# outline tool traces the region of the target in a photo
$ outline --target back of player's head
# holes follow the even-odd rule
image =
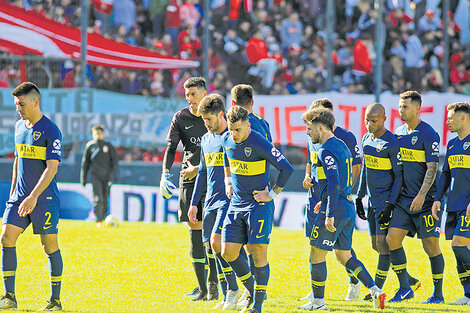
[[[224,98],[221,95],[217,94],[211,94],[206,96],[201,100],[201,101],[198,108],[198,114],[210,114],[217,115],[221,112],[225,112],[226,111]]]
[[[454,111],[454,113],[460,113],[458,112],[464,113],[468,115],[470,115],[470,105],[466,102],[456,102],[448,105],[447,108],[448,111]]]
[[[102,125],[95,125],[92,127],[92,131],[99,131],[104,132],[104,126]]]
[[[315,108],[310,110],[309,110],[302,115],[302,117],[305,123],[317,124],[321,124],[325,126],[330,130],[332,131],[334,126],[335,120],[335,118],[331,109],[323,108]]]
[[[328,109],[333,110],[333,104],[330,99],[326,98],[324,98],[320,99],[314,100],[310,106],[310,109],[320,108],[324,108]]]
[[[422,99],[420,94],[416,91],[407,91],[401,94],[400,95],[400,99],[404,99],[403,100],[407,99],[411,99],[411,103],[415,104],[416,105],[421,106],[422,102]]]
[[[231,123],[235,123],[239,121],[246,122],[248,121],[248,115],[249,115],[247,110],[240,106],[232,106],[228,112],[227,115],[227,120]]]
[[[231,97],[235,104],[246,108],[251,106],[253,101],[253,89],[251,85],[243,84],[238,84],[231,89]]]
[[[202,77],[190,77],[190,78],[186,80],[184,84],[184,88],[188,89],[192,87],[196,87],[201,90],[206,90],[206,82],[204,78]]]
[[[41,99],[41,95],[39,89],[34,83],[30,82],[23,82],[14,89],[11,94],[16,97],[24,96],[28,96],[37,98],[39,100]]]

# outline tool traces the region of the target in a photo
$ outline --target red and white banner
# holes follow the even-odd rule
[[[325,93],[302,95],[270,96],[254,96],[254,111],[265,118],[270,123],[271,133],[275,144],[306,145],[307,136],[306,129],[301,116],[309,107],[314,100],[322,98],[329,98],[334,105],[336,124],[354,132],[359,143],[363,135],[367,132],[364,123],[364,114],[367,106],[375,101],[374,95],[343,94],[333,92]],[[445,147],[448,141],[452,137],[446,124],[446,105],[455,102],[470,102],[470,97],[461,94],[445,93],[427,93],[422,96],[421,118],[430,124],[437,131],[441,138],[441,153],[445,153]],[[385,94],[381,96],[381,103],[385,106],[387,116],[386,127],[392,131],[403,123],[400,119],[398,111],[399,95]]]
[[[80,59],[80,52],[81,32],[79,28],[56,22],[31,10],[27,11],[22,8],[15,6],[4,0],[0,0],[0,48],[11,53],[19,54],[30,53],[42,55],[46,57],[54,57]],[[125,68],[142,69],[186,68],[199,66],[199,62],[179,59],[162,55],[156,52],[122,43],[104,37],[96,33],[89,33],[87,39],[87,62],[91,64]]]

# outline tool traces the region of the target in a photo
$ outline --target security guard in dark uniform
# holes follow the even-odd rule
[[[100,227],[104,219],[105,219],[108,208],[108,197],[112,180],[116,181],[118,174],[118,161],[115,149],[112,144],[104,140],[105,135],[103,125],[92,126],[92,135],[94,140],[87,143],[85,149],[82,160],[81,169],[81,183],[84,187],[87,182],[87,176],[89,171],[90,173],[93,190],[94,210],[97,220],[97,226]]]

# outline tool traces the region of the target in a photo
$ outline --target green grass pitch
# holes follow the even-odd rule
[[[147,223],[122,223],[118,228],[97,228],[94,223],[61,220],[59,238],[64,264],[61,299],[66,312],[209,312],[217,301],[192,303],[185,294],[197,285],[189,259],[189,237],[186,225],[178,225]],[[308,253],[310,248],[301,230],[288,230],[275,228],[272,233],[269,254],[271,274],[263,312],[303,312],[294,308],[302,303],[298,299],[309,291]],[[16,291],[19,311],[35,311],[44,306],[50,294],[48,261],[40,245],[40,240],[29,227],[20,238],[17,246],[18,260]],[[424,305],[420,303],[430,296],[433,290],[429,261],[417,239],[406,239],[405,245],[410,273],[421,280],[423,285],[416,293],[415,298],[406,302],[387,306],[383,312],[470,312],[469,308],[446,305]],[[348,277],[331,253],[328,258],[328,278],[326,288],[326,301],[328,310],[336,312],[366,312],[381,311],[373,309],[370,302],[350,302],[342,301],[347,291]],[[444,278],[444,294],[446,301],[451,302],[461,297],[463,293],[455,268],[455,262],[450,243],[441,238],[441,245],[446,263]],[[377,254],[371,249],[368,233],[355,231],[353,245],[358,256],[374,276]],[[389,277],[384,287],[388,297],[392,297],[397,284],[396,275],[390,270]],[[366,295],[366,288],[362,287],[360,298]]]

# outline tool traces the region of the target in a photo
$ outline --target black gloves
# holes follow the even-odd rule
[[[365,212],[362,201],[362,198],[356,198],[355,202],[356,208],[356,212],[359,218],[363,220],[366,220],[367,218],[365,214]]]
[[[384,208],[379,215],[378,219],[378,223],[381,224],[385,224],[389,222],[390,222],[392,215],[394,207],[395,206],[387,201],[385,206]]]

